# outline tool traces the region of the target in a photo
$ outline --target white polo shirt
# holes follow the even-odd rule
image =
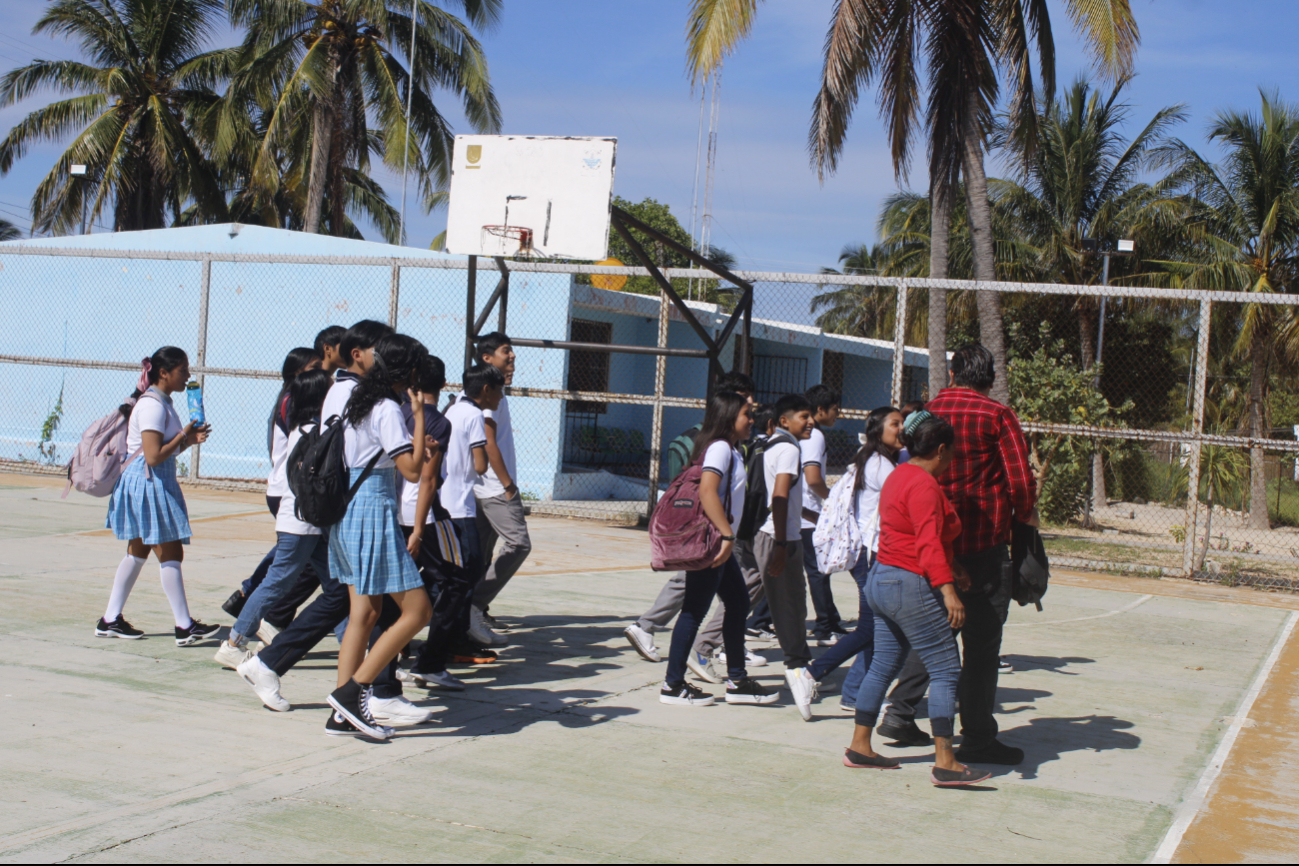
[[[517,483],[516,470],[516,458],[512,427],[507,397],[502,397],[497,410],[483,410],[484,420],[494,420],[496,427],[496,443],[508,473]],[[505,495],[505,488],[489,463],[488,471],[474,486],[474,496],[480,499]]]
[[[733,536],[737,530],[744,510],[747,475],[743,459],[737,449],[720,440],[710,444],[705,454],[702,466],[702,471],[714,473],[721,477],[719,493],[725,507],[727,497],[726,484],[730,484],[730,499],[728,515]]]
[[[796,478],[788,493],[788,511],[785,529],[785,541],[800,541],[800,529],[801,523],[800,504],[803,500],[803,492],[804,480],[802,470],[801,450],[799,446],[783,439],[775,444],[768,444],[763,455],[764,475],[767,487],[768,507],[772,504],[777,476],[783,474],[792,475]],[[770,512],[760,530],[774,537],[774,512]]]
[[[340,369],[335,372],[335,382],[330,388],[323,403],[320,417],[322,422],[326,422],[335,415],[342,416],[352,392],[360,380],[356,374]]]
[[[826,464],[827,450],[826,437],[819,427],[814,427],[810,439],[800,441],[802,468],[815,465],[821,470],[823,482],[826,476]],[[822,511],[822,500],[810,486],[804,483],[802,507],[818,513]],[[800,518],[801,529],[816,529],[816,522]],[[791,509],[795,504],[791,498]]]
[[[354,426],[349,422],[344,421],[344,461],[349,468],[364,468],[377,453],[381,455],[375,465],[374,469],[386,469],[395,467],[393,457],[412,452],[414,448],[411,435],[407,432],[400,406],[395,399],[382,399],[359,424]]]
[[[478,512],[473,490],[480,477],[474,469],[473,452],[474,447],[486,447],[484,413],[474,401],[462,395],[445,411],[444,416],[452,427],[442,471],[443,482],[440,489],[440,501],[451,517],[459,519],[475,517]]]
[[[137,452],[142,446],[142,430],[161,432],[164,445],[184,431],[184,425],[179,418],[170,398],[155,386],[151,386],[148,390],[152,392],[149,396],[141,395],[133,408],[128,424],[127,451],[128,455]]]

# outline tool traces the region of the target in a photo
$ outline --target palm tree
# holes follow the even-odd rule
[[[31,203],[35,231],[68,233],[81,223],[83,204],[89,199],[88,216],[93,222],[111,202],[116,231],[164,227],[168,210],[175,216],[188,203],[206,212],[221,215],[225,206],[215,171],[192,134],[191,121],[217,99],[211,87],[227,73],[233,50],[199,51],[216,34],[223,8],[221,0],[54,0],[32,30],[78,41],[89,61],[38,60],[6,74],[0,82],[0,107],[8,107],[44,89],[75,95],[33,111],[15,125],[0,144],[0,175],[8,173],[34,142],[76,136],[37,188]],[[68,171],[74,162],[87,165],[85,178],[75,178]]]
[[[7,241],[20,239],[23,236],[21,232],[11,221],[0,218],[0,241]]]
[[[993,221],[984,168],[985,144],[999,90],[999,73],[1013,83],[1012,115],[1017,135],[1031,141],[1035,116],[1031,52],[1036,42],[1044,91],[1054,93],[1054,47],[1046,0],[913,0],[907,3],[886,3],[875,0],[836,0],[825,44],[822,86],[814,102],[809,141],[812,159],[822,178],[835,170],[861,88],[879,80],[881,112],[889,132],[895,175],[905,176],[914,132],[921,108],[920,68],[929,70],[926,107],[929,142],[929,192],[934,206],[930,272],[936,279],[948,276],[946,240],[958,175],[964,173],[975,280],[995,280],[996,258]],[[759,0],[692,0],[688,28],[687,64],[694,82],[707,77],[751,30]],[[1127,0],[1066,0],[1067,12],[1088,43],[1099,67],[1108,74],[1127,74],[1139,37]],[[930,291],[930,391],[945,383],[945,293]],[[978,295],[981,338],[1005,368],[1005,343],[998,296],[984,291]],[[999,377],[993,395],[1005,403],[1008,393],[1005,375]]]
[[[264,195],[273,195],[279,174],[277,161],[291,144],[300,149],[289,158],[305,168],[304,231],[318,232],[328,199],[330,232],[338,234],[347,222],[346,210],[357,188],[352,173],[352,194],[348,190],[350,172],[367,173],[370,155],[378,156],[394,171],[409,166],[427,203],[448,183],[453,137],[450,124],[434,104],[431,91],[440,88],[455,93],[473,130],[492,133],[500,129],[500,109],[490,83],[486,59],[472,28],[489,28],[499,20],[502,0],[456,0],[468,23],[425,0],[419,0],[415,21],[407,12],[411,5],[392,0],[230,0],[231,20],[248,28],[243,65],[235,81],[230,115],[237,116],[237,106],[248,100],[272,107],[251,177]],[[216,140],[219,154],[235,147],[241,133],[234,120],[219,125]],[[407,96],[411,105],[409,129],[406,112]],[[409,56],[414,35],[414,60]]]
[[[1195,203],[1190,222],[1200,240],[1191,260],[1170,266],[1187,287],[1258,293],[1299,292],[1299,106],[1281,101],[1279,94],[1262,92],[1260,114],[1220,111],[1210,126],[1209,139],[1226,147],[1225,161],[1217,166],[1177,139],[1162,149],[1161,158],[1175,169],[1170,185],[1190,192]],[[1250,374],[1247,423],[1249,435],[1256,440],[1267,438],[1265,419],[1271,367],[1275,364],[1293,360],[1295,344],[1286,338],[1292,320],[1270,305],[1245,305],[1241,311],[1241,325],[1234,353],[1248,359]],[[1269,529],[1263,447],[1255,446],[1250,451],[1250,528]]]

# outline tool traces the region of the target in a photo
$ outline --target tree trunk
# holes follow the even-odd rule
[[[333,126],[330,106],[318,99],[313,110],[312,149],[309,181],[303,231],[310,233],[318,233],[323,209],[323,201],[326,188]]]
[[[983,138],[977,115],[972,106],[969,112],[963,142],[963,165],[973,252],[974,280],[988,282],[996,281],[995,254],[991,212],[984,163]],[[978,291],[976,297],[981,343],[995,356],[996,378],[991,391],[992,398],[1006,405],[1010,403],[1006,349],[999,293],[988,291]]]
[[[948,385],[947,344],[947,290],[930,288],[928,292],[928,329],[929,381],[928,395],[931,400]],[[934,182],[931,186],[931,217],[930,260],[929,277],[936,279],[946,279],[948,275],[949,241],[953,191],[950,186]]]
[[[1212,510],[1214,502],[1213,491],[1213,485],[1210,481],[1208,492],[1207,501],[1208,510],[1207,511],[1205,540],[1197,561],[1193,569],[1193,575],[1203,571],[1205,559],[1206,559],[1211,537],[1212,516]],[[1194,545],[1194,534],[1197,528],[1195,525],[1190,528],[1192,534],[1192,542]]]
[[[1267,371],[1267,351],[1261,325],[1256,324],[1250,347],[1251,373],[1249,400],[1250,435],[1256,440],[1264,438],[1266,434],[1264,428],[1264,406]],[[1250,502],[1249,529],[1268,530],[1270,526],[1267,505],[1264,452],[1261,447],[1253,447],[1250,451]]]
[[[1081,360],[1084,371],[1089,368],[1096,362],[1098,311],[1084,298],[1078,309]],[[1092,509],[1094,515],[1107,506],[1107,493],[1105,480],[1103,459],[1098,442],[1092,460]],[[1099,379],[1096,384],[1099,388]]]

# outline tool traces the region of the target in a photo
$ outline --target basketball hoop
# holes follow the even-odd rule
[[[533,233],[531,229],[516,226],[500,225],[483,225],[482,230],[484,236],[493,236],[507,241],[514,240],[517,244],[517,253],[529,253],[532,248]],[[507,244],[501,243],[502,248]],[[503,253],[509,252],[503,249]]]

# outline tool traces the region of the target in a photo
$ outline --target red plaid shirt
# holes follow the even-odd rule
[[[962,524],[962,532],[954,544],[955,554],[971,554],[1011,542],[1013,518],[1025,520],[1036,503],[1036,484],[1028,459],[1026,440],[1016,414],[1003,404],[968,388],[946,388],[924,407],[927,411],[948,421],[955,429],[955,455],[951,466],[940,480],[943,490],[955,508]]]

